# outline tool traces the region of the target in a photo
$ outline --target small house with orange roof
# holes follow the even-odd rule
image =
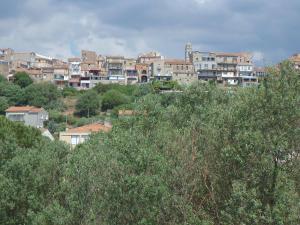
[[[75,128],[69,129],[64,132],[60,132],[59,136],[59,140],[67,143],[74,147],[78,144],[82,143],[88,139],[91,134],[101,132],[109,132],[112,128],[111,124],[105,123],[92,123],[94,124],[90,124]]]
[[[6,111],[6,118],[7,118],[12,121],[21,122],[28,126],[31,126],[37,128],[43,128],[44,126],[44,122],[48,120],[48,112],[43,109],[44,108],[39,108],[32,106],[11,106],[13,107],[9,107]]]

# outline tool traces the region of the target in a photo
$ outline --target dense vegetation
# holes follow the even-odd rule
[[[235,225],[262,225],[296,225],[300,224],[300,79],[300,74],[293,70],[289,63],[283,63],[279,69],[273,69],[270,74],[258,87],[239,89],[221,89],[211,84],[195,84],[180,93],[160,94],[142,89],[134,90],[135,95],[143,93],[130,104],[136,112],[135,116],[121,118],[115,123],[111,133],[94,135],[88,142],[71,151],[64,145],[58,142],[51,143],[41,137],[36,130],[11,123],[0,117],[0,224],[55,224],[90,225],[145,224]],[[95,91],[101,95],[110,92],[98,87]]]

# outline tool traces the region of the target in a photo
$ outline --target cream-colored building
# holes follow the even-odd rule
[[[112,128],[113,127],[109,124],[93,123],[95,124],[91,124],[75,128],[66,130],[65,132],[60,132],[59,136],[59,140],[65,142],[73,147],[86,141],[92,133],[105,132],[109,132]]]

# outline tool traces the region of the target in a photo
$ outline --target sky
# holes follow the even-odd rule
[[[235,52],[247,51],[254,53],[254,60],[264,65],[270,65],[286,58],[295,53],[300,52],[300,31],[299,27],[300,15],[300,0],[1,0],[0,11],[0,48],[12,48],[18,51],[33,51],[45,55],[65,59],[72,56],[80,56],[80,49],[93,50],[102,55],[122,55],[135,58],[138,54],[150,51],[157,51],[169,58],[184,58],[184,47],[187,42],[191,42],[194,50],[202,51]]]

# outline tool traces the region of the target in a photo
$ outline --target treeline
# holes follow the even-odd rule
[[[300,76],[287,61],[278,68],[270,70],[270,75],[257,87],[231,90],[219,88],[211,84],[195,84],[180,93],[166,94],[156,94],[150,93],[140,98],[132,107],[137,112],[134,117],[118,119],[111,133],[94,135],[88,142],[71,151],[64,145],[58,142],[50,143],[44,139],[32,129],[0,119],[0,152],[1,156],[0,171],[0,224],[66,224],[91,225],[143,224],[237,225],[241,224],[250,225],[296,225],[300,224],[300,91]],[[26,135],[32,139],[27,140]]]

